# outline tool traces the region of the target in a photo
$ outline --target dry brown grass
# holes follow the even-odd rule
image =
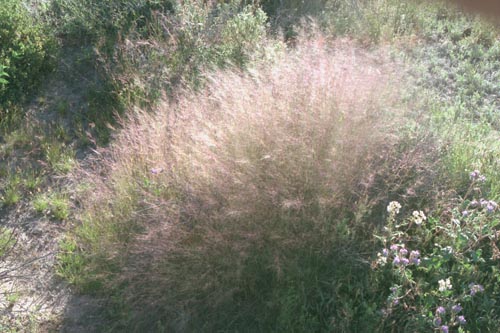
[[[325,201],[335,201],[335,197],[345,199],[345,191],[351,191],[374,159],[380,156],[380,147],[391,147],[397,140],[395,126],[402,113],[393,84],[389,90],[387,85],[392,77],[375,61],[346,48],[329,53],[320,45],[324,42],[320,40],[303,46],[297,52],[278,65],[268,68],[260,68],[248,74],[227,71],[209,76],[210,86],[201,94],[192,94],[175,105],[166,104],[155,113],[137,112],[129,122],[127,130],[122,132],[113,148],[113,178],[137,179],[137,173],[158,183],[181,187],[192,197],[202,196],[201,202],[217,205],[215,196],[204,193],[213,188],[226,203],[231,202],[233,214],[244,213],[250,202],[261,202],[275,206],[286,206],[285,202],[295,202],[301,207],[310,204],[304,192],[309,188],[328,188]],[[151,169],[163,170],[158,175],[151,175]]]
[[[319,253],[333,248],[337,223],[348,216],[353,221],[380,203],[385,203],[391,191],[407,190],[419,182],[420,177],[410,178],[422,158],[421,154],[401,154],[397,152],[401,141],[400,126],[404,113],[393,64],[381,57],[369,56],[346,41],[329,47],[324,40],[318,38],[313,41],[302,43],[277,64],[258,67],[247,73],[228,71],[208,75],[209,85],[202,93],[188,93],[175,104],[166,103],[154,113],[136,111],[127,121],[103,161],[106,176],[92,175],[94,193],[84,199],[86,221],[77,234],[82,247],[95,262],[94,273],[107,274],[96,258],[119,261],[122,282],[127,282],[128,302],[137,305],[142,319],[150,318],[152,322],[164,319],[179,329],[194,317],[228,302],[259,276],[248,276],[248,262],[263,254],[271,260],[262,266],[279,277],[288,258],[297,249],[310,249]],[[368,233],[373,227],[375,220],[360,227]]]

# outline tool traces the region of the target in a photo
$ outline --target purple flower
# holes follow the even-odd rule
[[[453,305],[451,309],[452,309],[453,312],[458,313],[463,309],[461,305],[459,304],[455,304],[457,305]]]
[[[406,256],[408,254],[408,250],[405,248],[401,248],[399,252],[401,254],[399,255]]]
[[[474,208],[478,207],[479,203],[477,200],[474,200],[470,202],[470,206],[473,208]]]
[[[390,289],[392,293],[396,293],[398,289],[397,287],[391,287]]]
[[[491,200],[486,204],[486,208],[489,213],[492,213],[498,206],[496,202]]]
[[[398,266],[401,264],[401,261],[399,257],[395,257],[393,260],[393,265]]]
[[[442,322],[441,318],[440,317],[436,317],[434,320],[434,325],[436,326],[440,326]]]
[[[469,212],[466,210],[465,209],[462,213],[463,218],[464,217],[468,217],[469,216]]]
[[[411,261],[413,264],[417,266],[420,265],[421,261],[421,259],[417,258],[412,258]]]
[[[475,294],[479,292],[483,292],[484,291],[484,287],[483,286],[479,284],[478,284],[473,283],[469,284],[470,291],[470,295],[474,296]]]
[[[479,170],[475,170],[473,171],[468,175],[470,175],[470,179],[472,180],[476,180],[480,175],[480,171]]]
[[[393,305],[398,305],[399,303],[399,299],[394,299],[393,301]]]
[[[488,204],[489,202],[483,198],[482,199],[481,197],[480,202],[481,207],[485,208]]]
[[[390,249],[393,251],[397,251],[399,247],[397,246],[399,245],[394,244],[390,246]]]
[[[436,309],[436,313],[440,315],[442,315],[446,313],[446,311],[444,307],[440,306]]]
[[[153,168],[150,170],[152,174],[156,174],[155,175],[160,173],[163,172],[163,168]]]
[[[464,316],[462,315],[460,316],[458,316],[458,320],[460,325],[464,325],[466,324],[466,320]]]
[[[445,325],[444,325],[440,327],[441,332],[446,333],[450,332],[449,331],[449,327]]]
[[[385,257],[387,257],[389,254],[389,252],[385,247],[382,251],[382,255]]]
[[[401,258],[401,262],[403,266],[407,266],[409,263],[409,259],[405,258]]]

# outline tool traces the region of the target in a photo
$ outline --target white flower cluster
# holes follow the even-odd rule
[[[400,203],[396,201],[391,201],[387,207],[387,212],[390,214],[399,214],[401,207],[402,207]]]
[[[415,211],[411,214],[413,215],[413,219],[416,225],[420,226],[426,219],[426,217],[423,211]]]
[[[439,291],[444,292],[444,291],[452,289],[452,285],[449,277],[445,280],[443,279],[438,281],[439,285]]]
[[[378,265],[383,265],[387,264],[387,255],[384,254],[379,252],[378,254],[377,252],[377,261],[376,261]]]

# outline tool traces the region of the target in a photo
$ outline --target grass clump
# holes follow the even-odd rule
[[[354,297],[354,289],[371,284],[370,266],[361,254],[372,246],[372,242],[360,243],[358,239],[369,236],[383,220],[376,214],[384,211],[387,197],[412,188],[418,192],[422,177],[433,177],[431,172],[416,173],[410,165],[423,156],[416,153],[402,165],[399,160],[402,141],[398,134],[400,117],[389,117],[388,111],[404,107],[393,90],[381,88],[380,83],[390,81],[390,75],[380,74],[366,57],[360,63],[351,61],[339,44],[335,54],[322,48],[321,43],[310,42],[274,65],[264,65],[244,73],[228,71],[208,76],[208,88],[199,93],[189,93],[176,104],[165,104],[154,113],[138,112],[130,118],[111,149],[106,181],[93,181],[100,194],[84,199],[81,225],[71,238],[72,247],[61,261],[60,275],[88,276],[78,282],[82,288],[95,281],[113,291],[126,315],[122,322],[133,331],[192,330],[202,331],[239,330],[252,325],[257,331],[326,330],[336,327],[341,331],[372,329],[377,325],[376,304],[383,301],[376,286]]]
[[[7,228],[0,228],[0,259],[4,257],[3,256],[7,254],[10,249],[15,245],[16,241],[15,235],[13,231]],[[1,272],[0,272],[0,278],[1,276]]]
[[[38,195],[34,198],[33,203],[33,208],[39,213],[44,213],[48,211],[50,202],[49,201],[48,197],[47,197],[43,195]]]
[[[38,214],[43,214],[51,217],[57,220],[62,221],[66,220],[70,214],[70,202],[67,196],[63,194],[59,193],[54,193],[50,194],[40,194],[35,196],[32,202],[33,207]]]
[[[6,186],[8,187],[4,190],[2,195],[0,199],[4,206],[12,206],[16,204],[20,201],[22,197],[20,192],[18,188],[15,186]]]
[[[20,175],[8,173],[4,179],[0,183],[0,203],[4,206],[11,206],[16,205],[20,201],[22,197],[21,186],[21,178],[18,176]]]
[[[49,167],[56,173],[65,174],[72,170],[76,163],[74,150],[70,147],[66,146],[64,142],[62,143],[58,141],[49,141],[43,143],[42,147],[46,162],[47,162]]]

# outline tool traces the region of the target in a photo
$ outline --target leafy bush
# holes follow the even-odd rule
[[[147,35],[147,23],[154,11],[167,12],[173,9],[173,1],[169,0],[128,0],[124,1],[120,0],[103,1],[93,0],[51,0],[50,11],[59,32],[65,39],[67,43],[79,43],[102,44],[110,46],[112,48],[114,44],[122,39],[131,29],[136,28],[141,29],[146,28],[143,32]]]
[[[35,20],[27,9],[22,1],[16,0],[5,0],[0,7],[0,123],[14,117],[13,113],[15,109],[12,104],[18,103],[42,81],[47,73],[53,68],[54,41],[43,25]]]
[[[249,5],[245,6],[238,0],[215,4],[210,2],[193,0],[179,2],[165,1],[140,1],[136,0],[103,2],[91,0],[80,1],[72,0],[54,0],[51,10],[55,22],[67,42],[75,41],[82,44],[82,39],[97,47],[105,70],[111,70],[110,75],[131,75],[130,83],[136,82],[132,89],[142,86],[136,80],[146,73],[134,73],[133,68],[138,67],[147,71],[147,76],[154,75],[152,81],[170,84],[179,81],[194,83],[198,80],[202,69],[231,63],[241,66],[246,64],[265,38],[267,17],[262,11]],[[113,82],[118,83],[123,81],[125,77],[121,76]],[[166,67],[158,73],[159,67]]]
[[[128,35],[127,43],[121,44],[117,50],[118,61],[113,66],[114,81],[121,83],[123,97],[144,104],[154,102],[166,92],[171,93],[180,85],[198,89],[202,83],[202,72],[231,65],[243,68],[255,59],[267,57],[277,47],[269,48],[266,36],[267,18],[263,11],[250,5],[244,6],[241,1],[231,1],[227,3],[214,4],[193,0],[175,4],[173,14],[155,13],[143,29],[149,31],[147,36],[136,30]]]

